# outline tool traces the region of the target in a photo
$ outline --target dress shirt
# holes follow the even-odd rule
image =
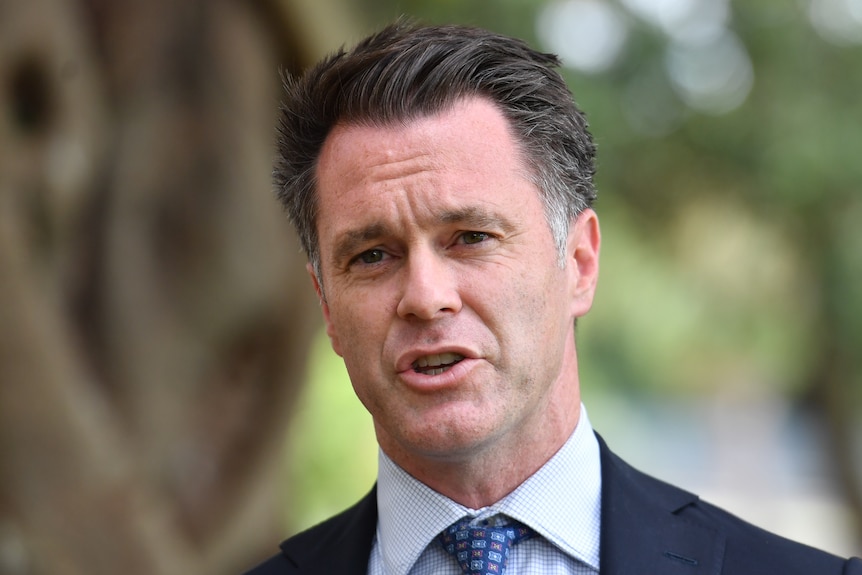
[[[601,467],[598,443],[582,404],[580,419],[576,429],[560,450],[534,474],[508,495],[491,506],[476,510],[465,507],[438,493],[408,474],[380,451],[377,495],[378,523],[369,563],[368,575],[462,575],[459,566],[436,539],[445,528],[468,515],[477,523],[485,521],[496,524],[506,521],[500,515],[515,519],[532,528],[538,535],[515,545],[510,552],[506,575],[597,574],[599,570],[601,499]]]

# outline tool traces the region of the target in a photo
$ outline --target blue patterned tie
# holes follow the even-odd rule
[[[438,538],[447,552],[456,558],[464,573],[468,575],[504,575],[510,546],[534,535],[534,532],[522,524],[516,522],[500,527],[470,526],[468,520],[462,520],[446,529]]]

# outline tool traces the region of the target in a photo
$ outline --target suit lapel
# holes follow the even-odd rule
[[[651,575],[659,573],[663,575],[716,575],[721,572],[725,542],[723,535],[679,517],[679,512],[698,502],[697,496],[666,484],[637,471],[610,452],[603,440],[599,437],[601,449],[602,479],[601,575]]]

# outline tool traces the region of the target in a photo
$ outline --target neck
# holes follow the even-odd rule
[[[550,411],[532,425],[525,425],[516,433],[502,441],[492,441],[490,445],[476,446],[461,453],[441,455],[437,454],[420,455],[401,449],[397,445],[384,441],[378,429],[378,439],[384,452],[405,471],[437,492],[470,509],[479,509],[492,505],[507,496],[545,464],[563,445],[574,431],[580,418],[580,393],[573,393],[569,402],[555,402]]]

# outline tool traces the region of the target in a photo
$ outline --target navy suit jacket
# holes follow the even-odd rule
[[[602,501],[600,558],[602,575],[862,575],[862,560],[857,558],[846,560],[767,532],[703,501],[696,496],[639,472],[614,455],[599,437],[602,469]],[[377,522],[376,487],[352,508],[281,543],[281,552],[245,575],[365,575]]]

